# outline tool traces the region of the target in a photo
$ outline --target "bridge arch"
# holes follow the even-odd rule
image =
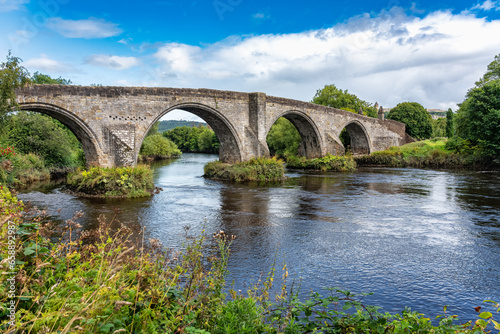
[[[159,114],[147,128],[140,140],[140,147],[147,133],[156,122],[169,112],[175,109],[178,109],[189,112],[203,119],[213,130],[217,136],[220,142],[219,155],[219,160],[223,162],[234,163],[243,161],[243,146],[240,138],[238,135],[236,130],[229,120],[220,112],[218,110],[203,104],[195,103],[182,103],[170,107]],[[136,158],[137,159],[139,153],[137,149]]]
[[[353,120],[348,122],[340,128],[346,130],[349,136],[350,140],[349,147],[345,147],[346,151],[348,149],[355,155],[369,154],[372,151],[368,134],[368,132],[362,123],[356,120]]]
[[[99,142],[98,138],[91,128],[81,119],[66,109],[53,104],[34,102],[27,103],[19,103],[19,110],[33,111],[45,114],[59,121],[70,129],[81,143],[85,156],[87,166],[96,166],[103,165],[103,162],[99,160],[101,150],[99,146]]]
[[[299,147],[299,154],[309,159],[323,157],[322,146],[323,148],[322,137],[318,128],[314,121],[306,114],[300,111],[294,110],[289,110],[282,113],[271,123],[266,132],[266,137],[269,132],[272,125],[281,117],[283,117],[290,121],[297,129],[302,139],[302,141]]]

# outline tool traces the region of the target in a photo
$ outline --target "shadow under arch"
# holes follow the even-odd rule
[[[177,109],[189,112],[203,119],[213,130],[217,136],[220,142],[219,155],[220,162],[233,163],[241,162],[243,158],[241,141],[235,129],[226,117],[217,110],[205,105],[196,103],[183,103],[172,106],[160,113],[148,127],[141,139],[139,147],[141,146],[144,139],[151,127],[165,115],[172,110]],[[137,150],[136,160],[138,158],[139,150]]]
[[[85,156],[87,166],[99,166],[100,164],[98,150],[100,150],[97,137],[93,131],[88,126],[85,122],[75,115],[64,108],[52,104],[44,103],[19,103],[19,109],[21,110],[39,112],[47,115],[59,121],[70,129],[81,143]]]
[[[283,117],[290,121],[297,129],[302,139],[299,149],[299,155],[304,156],[309,159],[318,158],[323,156],[322,147],[322,138],[319,130],[313,120],[309,116],[302,112],[294,110],[289,110],[279,115],[271,124],[271,127],[279,118]],[[270,130],[270,126],[267,130],[266,137]]]
[[[346,130],[349,134],[350,140],[349,148],[345,146],[345,148],[350,150],[354,155],[361,155],[370,154],[371,151],[370,142],[367,131],[362,124],[355,120],[349,122],[341,128]]]

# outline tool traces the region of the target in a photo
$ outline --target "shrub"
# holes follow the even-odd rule
[[[67,184],[69,188],[77,192],[90,195],[96,195],[105,197],[114,196],[133,198],[150,196],[150,191],[154,188],[152,172],[148,166],[139,166],[135,167],[127,167],[107,168],[93,167],[88,170],[82,170],[80,169],[67,175]]]
[[[154,134],[145,138],[143,142],[139,153],[145,157],[156,159],[161,159],[177,157],[181,155],[182,153],[174,143],[170,140],[166,138],[159,134]]]
[[[287,168],[309,169],[325,171],[338,171],[336,172],[354,171],[356,168],[356,163],[352,156],[335,156],[330,154],[324,157],[313,159],[308,159],[304,157],[300,157],[290,156],[287,159]]]
[[[280,181],[284,179],[284,166],[283,161],[275,158],[254,158],[248,161],[239,163],[233,165],[215,161],[207,163],[204,168],[204,177],[240,182],[247,181],[262,181],[266,182],[273,181]]]

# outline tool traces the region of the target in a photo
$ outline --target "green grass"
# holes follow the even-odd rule
[[[454,167],[462,167],[478,165],[484,163],[484,159],[480,155],[470,154],[463,154],[457,153],[453,150],[447,149],[447,138],[436,138],[432,139],[410,143],[399,147],[392,147],[384,151],[375,152],[369,155],[354,158],[359,165],[380,165],[394,167],[431,167],[435,168]]]
[[[154,188],[152,172],[148,166],[141,165],[136,167],[125,167],[107,168],[93,167],[87,170],[80,169],[67,175],[67,184],[70,189],[78,193],[103,197],[125,197],[130,198],[147,197],[151,195],[151,192]]]
[[[287,168],[308,169],[324,171],[335,171],[339,172],[354,171],[356,168],[356,163],[352,156],[340,156],[328,155],[321,158],[311,159],[307,159],[304,157],[289,156],[287,159]]]
[[[285,179],[284,172],[284,165],[283,161],[275,158],[253,158],[251,160],[235,164],[228,164],[217,161],[207,163],[204,167],[204,177],[237,182],[254,181],[268,182],[281,181]]]

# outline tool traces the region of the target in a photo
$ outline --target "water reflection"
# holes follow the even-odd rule
[[[432,316],[440,313],[443,305],[450,305],[450,312],[459,314],[463,320],[475,317],[474,307],[480,305],[484,299],[500,299],[500,172],[441,171],[409,169],[365,168],[353,173],[308,173],[294,172],[283,184],[267,186],[248,184],[235,185],[201,178],[203,164],[217,157],[209,155],[184,155],[180,160],[153,164],[155,184],[165,190],[151,198],[138,200],[113,200],[79,199],[61,192],[57,185],[30,191],[19,196],[24,200],[31,200],[55,213],[61,208],[61,216],[66,219],[79,209],[85,212],[84,225],[88,228],[95,226],[99,214],[137,228],[145,228],[146,238],[156,238],[169,247],[182,247],[185,226],[189,224],[191,233],[196,235],[205,230],[209,235],[219,229],[238,236],[233,245],[229,264],[230,274],[229,281],[235,280],[235,288],[243,288],[268,273],[277,253],[278,268],[286,260],[293,281],[303,277],[302,294],[327,286],[338,287],[358,292],[375,292],[366,302],[383,306],[385,311],[400,312],[405,305]]]

